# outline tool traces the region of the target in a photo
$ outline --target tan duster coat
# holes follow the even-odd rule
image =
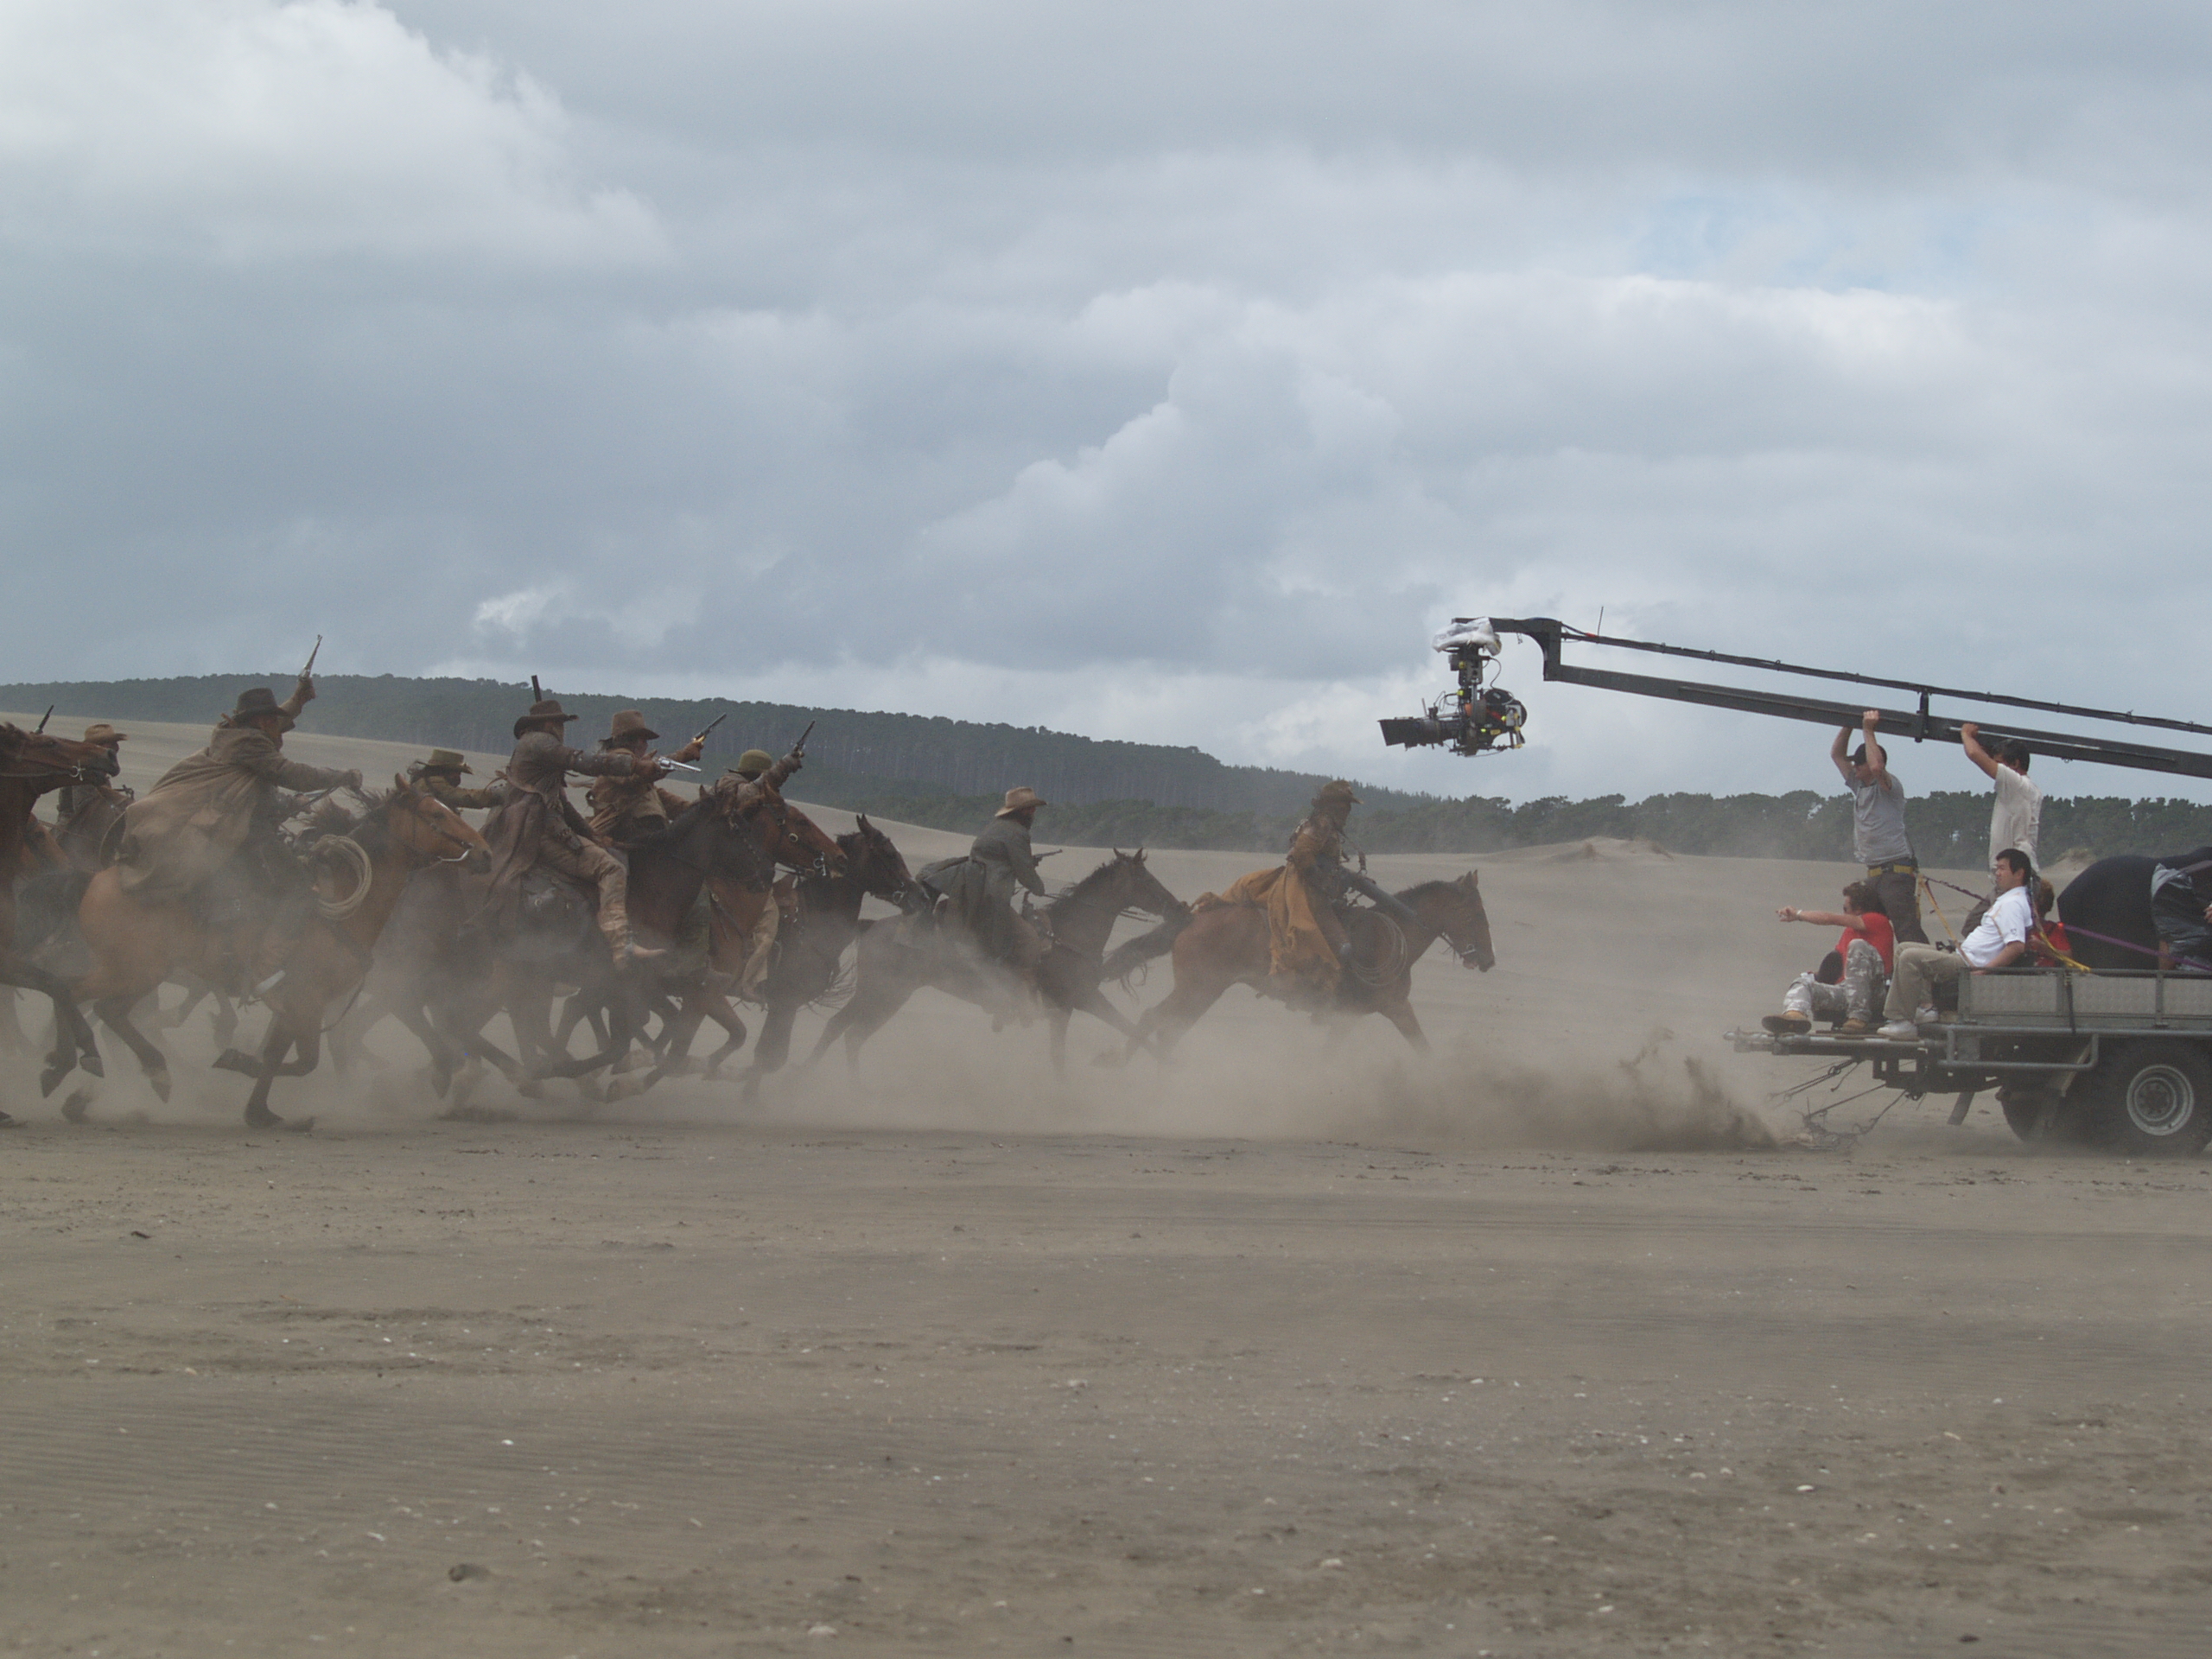
[[[310,766],[284,758],[279,741],[253,726],[223,724],[214,730],[208,746],[173,766],[145,797],[128,807],[118,864],[123,890],[151,902],[182,898],[238,852],[250,833],[255,812],[279,790],[309,791],[334,787],[349,780],[349,772]]]

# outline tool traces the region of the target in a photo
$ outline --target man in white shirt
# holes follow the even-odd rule
[[[2017,739],[2000,739],[1989,749],[1980,741],[1980,728],[1974,722],[1961,722],[1961,741],[1967,757],[1992,779],[1995,786],[1990,836],[1990,858],[1993,869],[2002,849],[2012,848],[2024,852],[2032,865],[2037,861],[2042,791],[2027,776],[2031,754],[2026,744]]]
[[[1919,1027],[1939,1020],[1930,995],[1935,983],[1955,981],[1970,970],[1978,973],[2010,966],[2024,956],[2037,922],[2032,903],[2032,866],[2024,852],[2008,847],[1998,853],[1993,871],[1999,893],[1983,919],[1961,943],[1955,954],[1941,950],[1931,945],[1900,944],[1896,949],[1894,971],[1885,1010],[1887,1020],[1878,1034],[1891,1040],[1910,1041],[1917,1036]]]

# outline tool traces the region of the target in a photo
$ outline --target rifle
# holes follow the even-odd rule
[[[531,679],[533,703],[545,701],[539,680],[539,677],[533,672]]]
[[[35,734],[43,734],[53,712],[54,705],[49,705],[35,728]]]

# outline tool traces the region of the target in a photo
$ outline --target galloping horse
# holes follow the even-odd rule
[[[679,950],[663,965],[642,961],[631,973],[616,972],[593,925],[590,905],[565,884],[555,883],[525,906],[527,925],[503,934],[461,925],[482,903],[480,882],[417,941],[413,973],[385,998],[385,1007],[406,1021],[429,1050],[440,1093],[468,1052],[487,1058],[526,1093],[546,1077],[581,1077],[624,1060],[643,1023],[650,998],[672,995],[679,1000],[664,1034],[664,1058],[644,1080],[619,1082],[610,1094],[635,1094],[680,1059],[702,1017],[713,1016],[742,1040],[744,1027],[706,980],[703,963]],[[681,939],[703,885],[713,888],[718,918],[725,892],[741,893],[779,861],[829,874],[842,862],[838,845],[799,813],[737,812],[735,788],[715,785],[630,855],[628,906],[633,933],[652,946],[671,945]],[[581,1058],[569,1055],[568,1039],[587,1014],[605,1017],[607,1034],[599,1050]],[[481,1030],[502,1008],[509,1014],[520,1054],[511,1058]],[[559,983],[577,987],[557,1027],[550,1012]],[[763,893],[754,896],[749,919],[757,918]]]
[[[253,966],[257,976],[281,968],[283,976],[265,998],[272,1017],[258,1059],[227,1049],[213,1064],[256,1078],[245,1113],[248,1126],[264,1128],[284,1123],[267,1108],[273,1079],[312,1072],[320,1058],[324,1011],[358,986],[366,974],[373,949],[415,871],[488,850],[480,835],[420,785],[397,777],[388,795],[366,797],[369,809],[332,840],[350,848],[357,875],[350,891],[332,898],[317,890],[318,918],[280,961],[264,957]],[[131,1005],[181,967],[215,977],[226,941],[180,901],[145,903],[124,892],[113,867],[93,876],[79,909],[79,921],[94,966],[73,988],[75,997],[92,1002],[104,1022],[133,1050],[157,1096],[168,1099],[172,1082],[164,1054],[130,1022]],[[311,1128],[311,1118],[290,1127]]]
[[[825,996],[839,982],[844,952],[855,938],[874,927],[859,919],[862,899],[872,895],[904,908],[912,890],[908,868],[894,844],[862,814],[855,831],[835,838],[845,858],[842,874],[801,875],[797,885],[797,918],[778,937],[776,962],[761,985],[760,996],[768,1013],[750,1066],[742,1076],[743,1098],[748,1103],[757,1100],[762,1079],[779,1071],[788,1058],[793,1026],[799,1009]]]
[[[1185,907],[1150,872],[1141,848],[1132,854],[1114,850],[1109,858],[1039,912],[1048,947],[1039,970],[1039,988],[1049,1020],[1052,1058],[1057,1070],[1064,1065],[1066,1031],[1073,1011],[1090,1013],[1136,1044],[1140,1033],[1104,996],[1100,989],[1105,944],[1124,911],[1172,918]],[[914,913],[868,931],[861,941],[855,994],[830,1020],[808,1059],[810,1066],[836,1041],[843,1040],[849,1061],[856,1064],[860,1047],[919,989],[927,985],[1001,1014],[1006,1011],[1012,986],[1006,969],[979,959],[925,913]]]
[[[25,866],[33,804],[38,796],[71,784],[102,784],[115,773],[115,758],[105,747],[0,724],[0,982],[38,991],[52,999],[55,1013],[55,1043],[41,1079],[42,1092],[49,1095],[63,1077],[79,1065],[97,1077],[102,1065],[91,1030],[62,979],[19,956],[16,950],[16,912],[14,887]]]
[[[1421,1052],[1428,1045],[1409,1001],[1412,965],[1441,938],[1468,967],[1487,972],[1495,963],[1491,932],[1473,870],[1453,881],[1428,881],[1394,895],[1418,917],[1418,925],[1397,923],[1375,911],[1354,910],[1347,918],[1357,969],[1342,975],[1331,1012],[1350,1014],[1382,1014]],[[1192,912],[1182,927],[1169,924],[1116,952],[1115,968],[1124,973],[1171,943],[1175,982],[1166,998],[1143,1015],[1123,1059],[1134,1055],[1143,1039],[1151,1037],[1163,1059],[1188,1029],[1235,983],[1266,988],[1271,965],[1267,912],[1256,906],[1224,904]]]

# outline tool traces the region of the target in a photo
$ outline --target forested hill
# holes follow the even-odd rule
[[[1026,782],[1050,800],[1071,805],[1135,799],[1173,809],[1293,812],[1308,802],[1320,777],[1274,769],[1229,766],[1198,749],[1098,740],[1044,729],[910,715],[712,700],[689,702],[579,694],[548,687],[579,720],[572,729],[584,743],[604,734],[614,709],[638,706],[673,745],[724,714],[709,757],[727,759],[755,745],[780,754],[811,721],[809,779],[832,773],[904,794],[983,795]],[[492,681],[332,675],[317,677],[318,697],[306,719],[317,732],[501,753],[512,746],[512,721],[531,702],[530,687]],[[18,709],[59,708],[103,718],[212,723],[248,684],[266,684],[284,696],[295,677],[290,671],[153,680],[0,686],[0,702]],[[1370,798],[1410,806],[1427,798],[1376,789]]]
[[[1107,741],[1046,730],[915,715],[715,701],[685,702],[560,693],[582,744],[604,733],[614,709],[641,705],[671,747],[724,713],[707,759],[712,773],[748,746],[780,753],[812,721],[802,798],[949,830],[979,828],[1010,784],[1028,783],[1052,802],[1037,828],[1045,842],[1278,850],[1320,780],[1315,774],[1226,765],[1195,748]],[[1431,798],[1364,785],[1351,834],[1369,851],[1478,853],[1599,837],[1646,838],[1677,853],[1848,861],[1849,804],[1844,794],[1662,795],[1632,803],[1618,795],[1582,801]],[[529,687],[489,681],[324,676],[307,721],[316,732],[499,753],[511,747],[512,721],[529,703]],[[0,686],[0,706],[37,710],[52,704],[77,716],[212,724],[248,683],[289,689],[290,673]],[[2041,851],[2050,861],[2069,853],[2169,852],[2212,843],[2212,808],[2177,800],[2081,797],[2045,801]],[[1917,796],[1908,804],[1909,827],[1924,862],[1941,867],[1978,868],[1987,854],[1988,791],[1965,789]]]

